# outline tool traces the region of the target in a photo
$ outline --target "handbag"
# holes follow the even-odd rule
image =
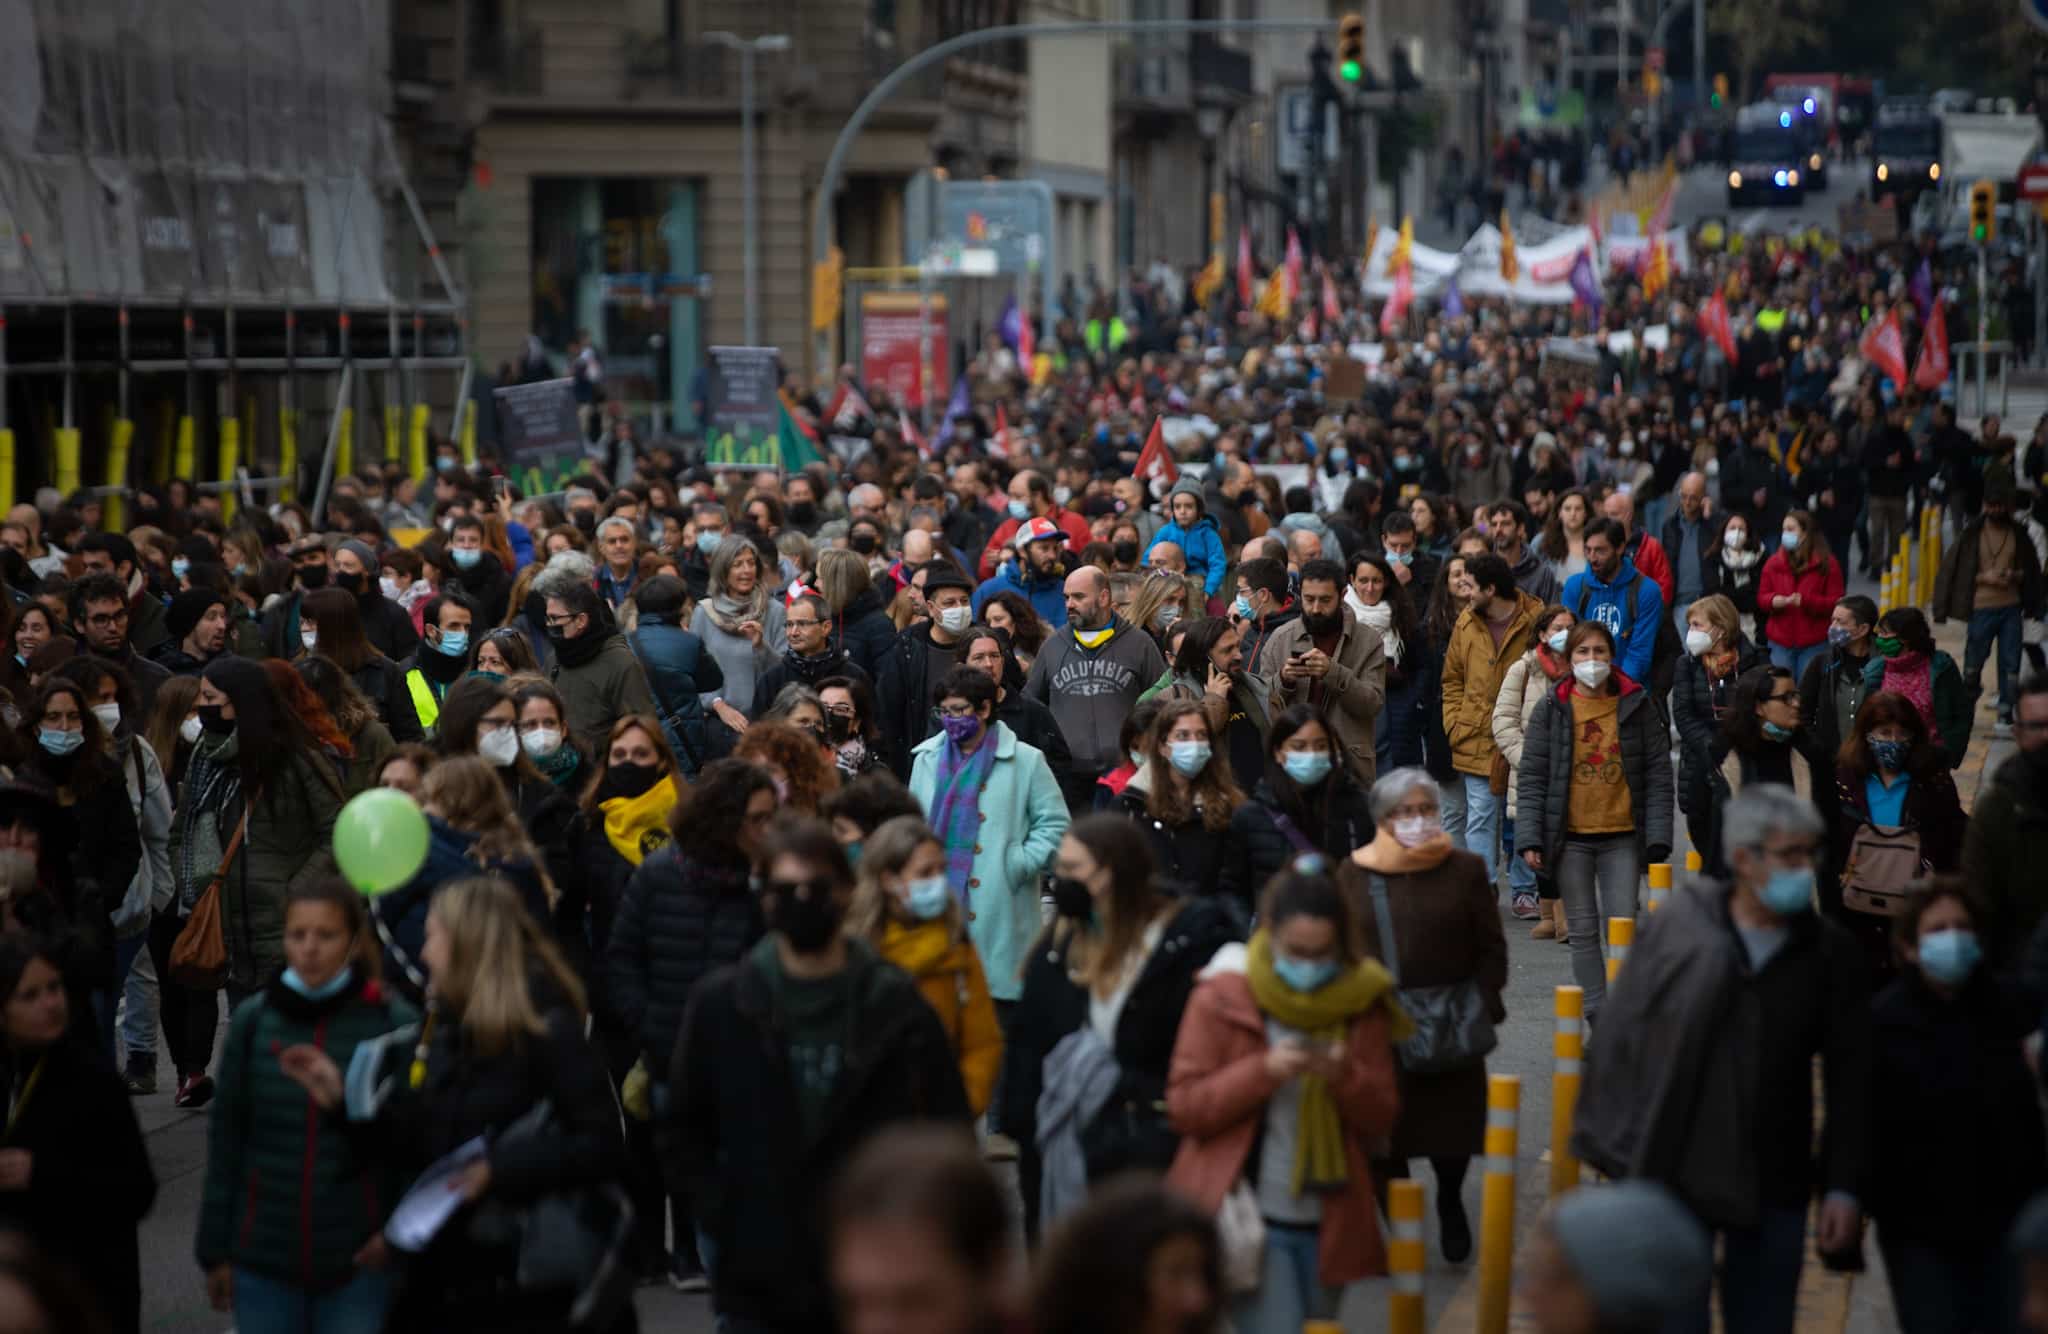
[[[1257,1292],[1261,1284],[1266,1241],[1266,1226],[1255,1193],[1241,1176],[1223,1198],[1215,1219],[1221,1265],[1221,1274],[1226,1290],[1234,1294]]]
[[[1906,888],[1924,875],[1921,837],[1917,828],[1884,826],[1864,822],[1855,832],[1841,878],[1843,906],[1852,911],[1882,917],[1895,917],[1904,910]]]
[[[1489,791],[1496,796],[1503,796],[1508,793],[1510,785],[1510,766],[1504,755],[1496,748],[1492,758],[1488,780]]]
[[[255,797],[251,797],[212,878],[198,897],[191,913],[174,942],[166,964],[172,981],[191,990],[214,991],[222,988],[229,972],[220,899],[226,873],[244,842]]]
[[[1398,1002],[1414,1021],[1414,1032],[1396,1047],[1396,1055],[1404,1069],[1417,1074],[1441,1073],[1468,1068],[1484,1059],[1499,1043],[1484,993],[1474,978],[1439,986],[1401,988],[1397,947],[1384,879],[1376,873],[1371,875],[1370,890],[1385,964],[1395,980]]]

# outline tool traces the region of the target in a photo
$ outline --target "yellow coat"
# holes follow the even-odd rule
[[[883,958],[907,972],[938,1016],[952,1046],[971,1108],[978,1117],[989,1106],[1002,1057],[1003,1039],[979,956],[970,941],[955,938],[954,930],[945,920],[906,925],[892,919],[884,925],[878,948]]]
[[[1452,752],[1454,767],[1459,773],[1488,776],[1496,750],[1491,728],[1493,712],[1508,668],[1534,645],[1535,620],[1544,605],[1528,593],[1517,590],[1518,602],[1507,633],[1497,650],[1488,629],[1472,608],[1461,613],[1451,633],[1443,665],[1441,704],[1445,733]]]

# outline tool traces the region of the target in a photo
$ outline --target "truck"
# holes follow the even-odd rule
[[[1887,98],[1878,105],[1872,135],[1870,196],[1874,201],[1891,194],[1902,213],[1909,211],[1920,194],[1940,185],[1944,169],[1943,122],[1925,99]]]
[[[1772,102],[1741,108],[1727,140],[1727,203],[1732,209],[1746,202],[1797,205],[1805,198],[1806,150],[1790,109]]]
[[[1791,114],[1791,127],[1799,139],[1805,158],[1804,174],[1809,188],[1825,192],[1827,188],[1827,171],[1834,104],[1830,90],[1822,85],[1781,83],[1770,90],[1767,100]]]

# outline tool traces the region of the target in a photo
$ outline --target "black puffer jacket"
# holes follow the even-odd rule
[[[1145,836],[1162,882],[1176,897],[1191,898],[1211,896],[1220,892],[1228,827],[1212,831],[1198,813],[1191,812],[1188,817],[1172,825],[1152,815],[1147,808],[1148,795],[1145,784],[1152,779],[1150,766],[1139,770],[1117,800],[1116,809],[1133,821]]]
[[[744,866],[722,867],[697,860],[672,847],[646,860],[627,882],[611,926],[607,948],[609,1004],[617,1020],[636,1037],[654,1075],[663,1076],[668,1069],[691,990],[713,969],[739,960],[766,929]]]
[[[1253,912],[1266,881],[1303,851],[1282,828],[1278,818],[1285,810],[1270,778],[1260,780],[1251,798],[1234,812],[1225,843],[1218,889],[1248,913]],[[1314,850],[1337,862],[1374,837],[1375,827],[1370,817],[1366,795],[1339,764],[1320,789],[1309,794],[1301,817],[1288,816],[1290,823]]]
[[[1712,678],[1700,657],[1688,653],[1678,661],[1671,697],[1672,719],[1680,735],[1680,771],[1678,795],[1683,808],[1690,814],[1692,796],[1709,760],[1709,755],[1720,728],[1720,714],[1736,681],[1751,668],[1768,664],[1768,656],[1738,632],[1735,667],[1724,677]]]
[[[883,601],[878,591],[872,586],[850,602],[840,615],[837,633],[838,643],[850,659],[873,679],[879,679],[883,664],[899,632],[886,613]]]
[[[1568,833],[1570,787],[1577,767],[1571,697],[1574,682],[1569,678],[1537,706],[1526,727],[1518,784],[1515,853],[1535,850],[1543,855],[1546,872],[1555,873]],[[1616,715],[1623,775],[1631,801],[1639,863],[1667,859],[1673,843],[1673,779],[1668,757],[1668,730],[1647,691],[1617,671],[1612,678],[1621,688]]]

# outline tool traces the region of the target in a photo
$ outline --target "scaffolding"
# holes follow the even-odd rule
[[[16,0],[33,23],[0,85],[0,506],[36,484],[122,496],[138,484],[178,477],[242,495],[310,496],[315,476],[381,458],[422,473],[436,430],[475,451],[464,300],[405,176],[388,124],[389,0],[192,0],[180,5],[77,5],[74,0]],[[300,440],[327,441],[326,453],[302,454]]]

